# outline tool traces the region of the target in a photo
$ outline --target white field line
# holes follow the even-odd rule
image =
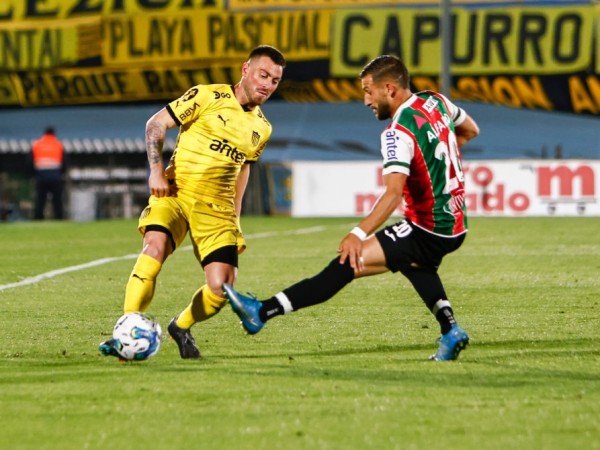
[[[130,254],[121,256],[104,258],[77,265],[54,270],[31,277],[26,278],[18,282],[0,285],[0,291],[35,284],[47,279],[62,275],[71,272],[78,271],[105,264],[121,260],[136,259],[139,254]],[[314,227],[292,230],[277,231],[256,233],[244,236],[248,239],[262,239],[275,236],[294,235],[300,235],[320,232],[326,230],[326,226],[314,226]],[[179,249],[188,251],[192,249],[192,245],[188,245]],[[343,225],[345,228],[349,225]]]

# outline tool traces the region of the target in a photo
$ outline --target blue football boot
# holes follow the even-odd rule
[[[256,299],[257,298],[241,294],[233,289],[231,285],[224,283],[223,285],[223,289],[232,307],[233,311],[237,314],[241,321],[241,324],[248,334],[252,335],[257,333],[264,327],[265,323],[260,318],[259,313],[262,303]]]
[[[443,361],[456,360],[462,350],[464,350],[469,343],[469,336],[458,324],[454,324],[449,332],[441,336],[438,340],[439,347],[436,353],[429,358],[430,360]]]

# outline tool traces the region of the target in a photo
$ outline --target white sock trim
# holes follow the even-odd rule
[[[284,314],[292,313],[293,309],[292,304],[288,298],[283,292],[279,292],[279,293],[275,295],[275,296],[284,310]]]
[[[436,315],[439,310],[445,307],[446,307],[450,308],[451,306],[450,302],[447,300],[438,300],[434,305],[432,309],[432,314],[435,315]]]

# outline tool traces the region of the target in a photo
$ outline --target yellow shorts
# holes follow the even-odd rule
[[[185,196],[178,193],[178,197],[150,197],[148,205],[141,214],[138,225],[138,229],[143,236],[147,226],[156,225],[166,228],[170,233],[176,247],[180,246],[189,232],[195,254],[199,262],[216,250],[228,246],[236,246],[240,255],[245,250],[246,242],[239,227],[238,218],[231,209]]]

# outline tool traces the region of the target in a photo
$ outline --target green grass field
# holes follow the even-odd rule
[[[141,243],[133,221],[0,224],[0,449],[13,449],[325,449],[600,449],[600,218],[490,219],[474,218],[467,242],[457,253],[448,256],[440,270],[459,322],[471,334],[472,343],[457,362],[435,363],[426,360],[435,349],[438,326],[402,276],[389,274],[355,281],[330,302],[273,320],[257,336],[246,336],[229,306],[213,319],[192,328],[204,358],[198,361],[181,360],[173,341],[165,340],[158,355],[146,362],[124,363],[99,355],[96,345],[108,337],[121,310],[124,286]],[[352,219],[301,220],[247,217],[243,223],[250,247],[242,257],[237,288],[264,297],[320,270],[334,255],[340,238],[356,221]],[[186,304],[204,277],[189,248],[180,248],[163,267],[150,311],[165,326]],[[98,265],[79,266],[106,258],[115,258]]]

